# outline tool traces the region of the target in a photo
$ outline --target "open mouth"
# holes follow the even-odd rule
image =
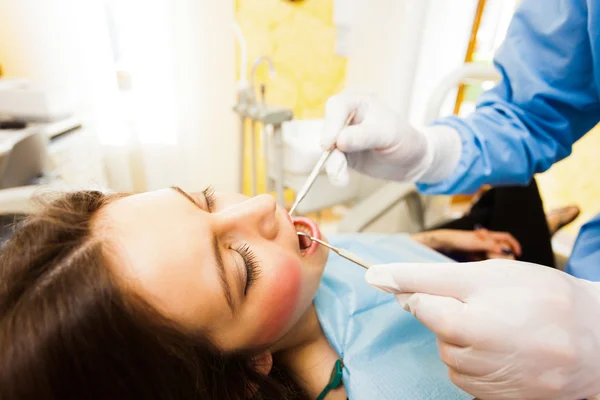
[[[321,239],[321,234],[319,229],[315,222],[307,218],[303,217],[294,217],[293,222],[294,226],[297,232],[302,232],[307,234],[314,238]],[[309,255],[316,251],[318,244],[315,242],[313,242],[308,238],[302,236],[298,236],[299,243],[299,247],[303,255]]]

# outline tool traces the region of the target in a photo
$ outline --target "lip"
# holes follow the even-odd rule
[[[294,226],[297,224],[309,229],[311,236],[320,240],[322,237],[321,233],[316,223],[310,219],[305,217],[296,217],[292,219]],[[307,249],[302,252],[306,256],[313,254],[316,250],[318,246],[317,242],[312,242],[311,246]]]

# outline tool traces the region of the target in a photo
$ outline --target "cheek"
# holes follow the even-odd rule
[[[265,292],[262,296],[261,307],[261,311],[259,315],[259,324],[262,328],[258,333],[256,340],[260,343],[270,343],[279,336],[282,331],[288,324],[296,309],[301,290],[301,265],[299,260],[288,259],[282,261],[278,266],[274,272],[265,278]]]

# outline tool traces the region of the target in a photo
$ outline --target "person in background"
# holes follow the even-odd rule
[[[493,188],[488,188],[479,192],[468,212],[460,218],[443,223],[428,230],[434,232],[443,230],[455,235],[460,231],[468,232],[475,231],[482,237],[496,234],[492,232],[509,232],[519,245],[519,254],[512,253],[510,246],[502,250],[504,257],[481,254],[464,254],[453,252],[446,252],[450,257],[458,261],[479,261],[494,258],[504,258],[530,262],[554,268],[556,264],[551,241],[552,236],[560,229],[576,219],[580,211],[578,207],[573,205],[559,208],[545,213],[542,200],[535,179],[528,186],[512,186]]]

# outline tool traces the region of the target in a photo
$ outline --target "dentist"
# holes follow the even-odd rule
[[[337,95],[328,102],[322,145],[327,148],[335,143],[338,149],[327,164],[327,172],[332,182],[342,185],[348,181],[348,167],[376,177],[402,181],[414,181],[422,192],[431,194],[475,192],[482,184],[499,185],[527,184],[535,173],[545,171],[553,164],[569,155],[573,144],[600,121],[600,2],[593,0],[523,0],[511,23],[506,40],[498,51],[495,63],[502,76],[500,83],[481,97],[476,111],[466,118],[451,117],[439,120],[424,129],[416,128],[368,98],[352,95]],[[582,227],[565,273],[537,265],[505,260],[463,264],[395,264],[372,267],[365,277],[370,284],[395,294],[400,304],[437,335],[441,357],[448,366],[452,381],[467,392],[484,399],[556,399],[575,400],[600,395],[600,282],[600,232],[600,215]],[[350,111],[358,111],[354,121],[335,139]]]

